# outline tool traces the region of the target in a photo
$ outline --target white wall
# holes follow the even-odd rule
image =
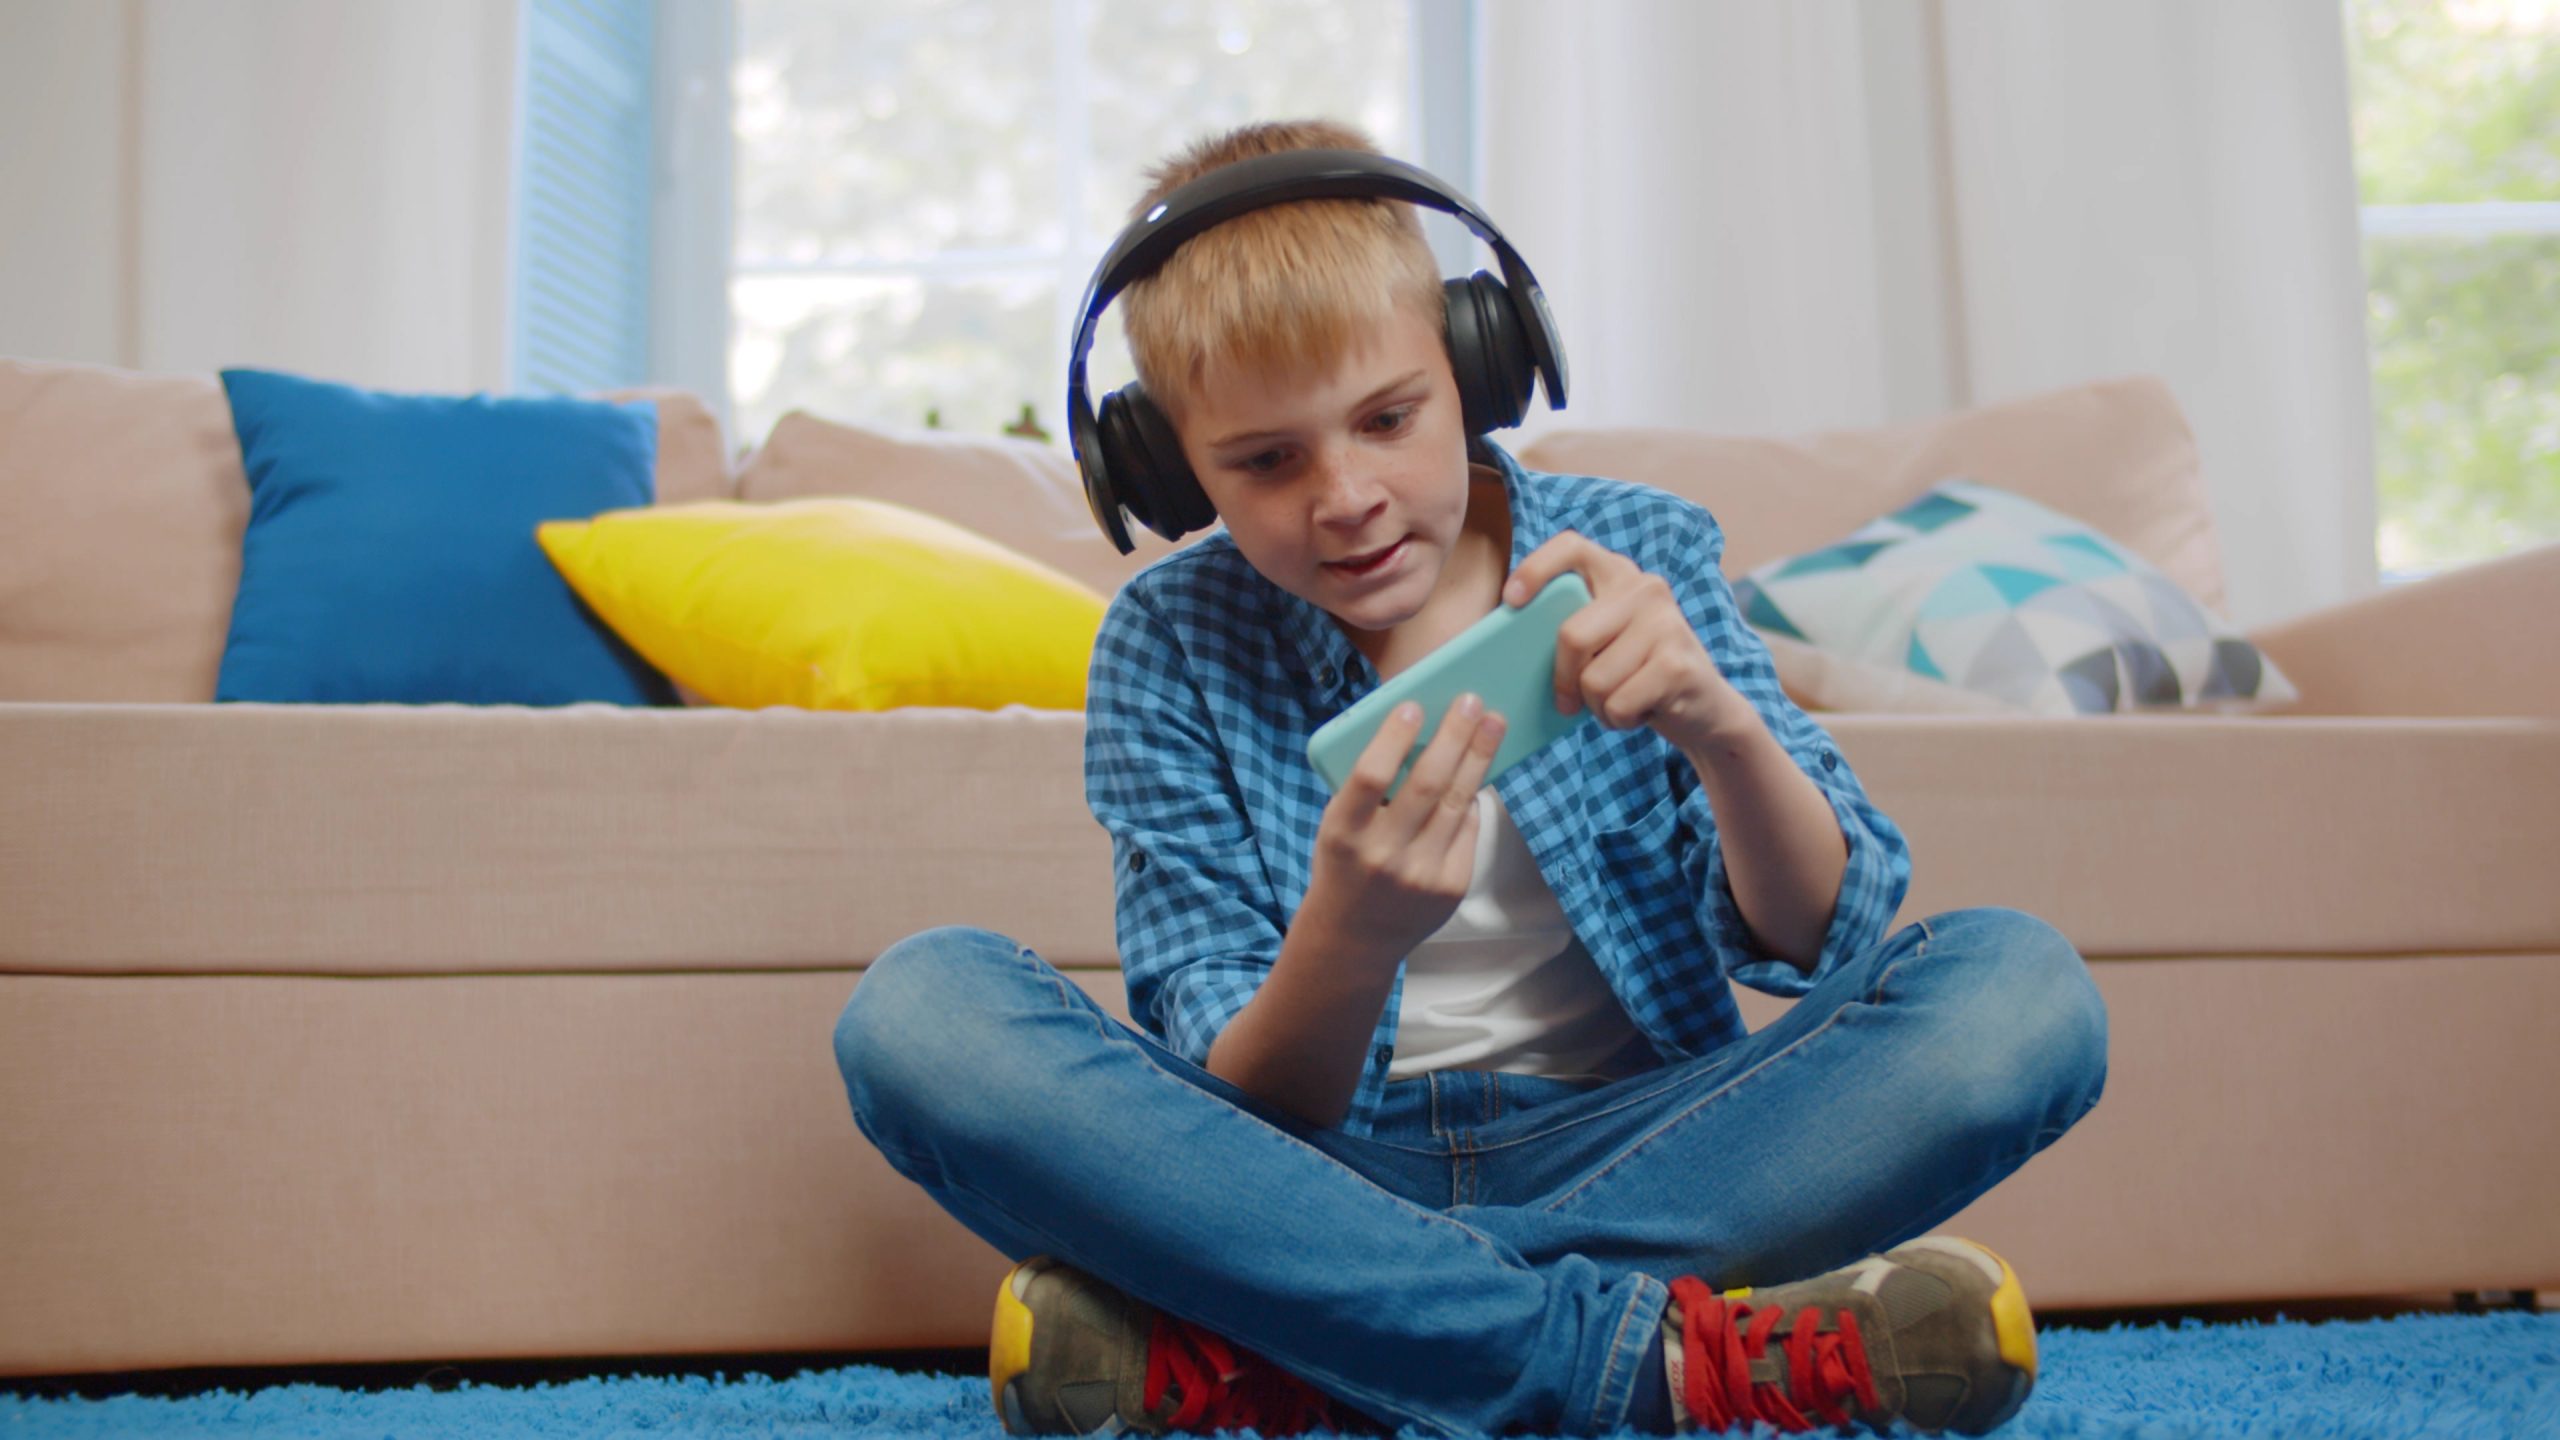
[[[1574,379],[1567,412],[1535,408],[1523,435],[1558,426],[1657,424],[1777,433],[1876,421],[1890,412],[1882,330],[1888,318],[1871,252],[1878,227],[1863,73],[1853,65],[1786,64],[1798,52],[1853,55],[1858,12],[1843,5],[1709,5],[1670,0],[1597,5],[1498,5],[1489,13],[1484,202],[1541,278],[1565,335]]]
[[[514,0],[224,0],[0,0],[0,120],[13,138],[0,165],[0,352],[175,372],[264,365],[389,389],[497,389],[505,383],[510,150],[517,40]]]
[[[2138,372],[2164,378],[2194,429],[2226,568],[2232,620],[2250,628],[2375,589],[2373,434],[2341,11],[2333,0],[2165,0],[2075,6],[2035,0],[1501,0],[1487,7],[1483,199],[1537,272],[1564,329],[1574,380],[1569,412],[1534,409],[1526,427],[1656,425],[1774,434],[1882,424]]]
[[[128,177],[124,167],[129,126],[125,75],[129,7],[119,0],[74,4],[59,0],[0,0],[0,265],[0,354],[118,364],[129,358]]]

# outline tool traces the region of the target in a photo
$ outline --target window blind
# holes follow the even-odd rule
[[[519,103],[510,368],[516,390],[575,394],[649,379],[655,37],[659,0],[523,0],[522,84]]]

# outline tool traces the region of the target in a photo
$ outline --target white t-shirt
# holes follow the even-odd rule
[[[1450,920],[1407,956],[1390,1080],[1442,1069],[1464,1069],[1565,1077],[1593,1075],[1636,1035],[1636,1027],[1568,923],[1497,791],[1488,789],[1478,794],[1478,853],[1469,891]]]

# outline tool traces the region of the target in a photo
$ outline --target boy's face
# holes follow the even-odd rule
[[[1448,357],[1436,327],[1402,305],[1333,366],[1294,373],[1235,368],[1202,376],[1184,397],[1175,424],[1190,465],[1242,554],[1280,587],[1327,610],[1354,631],[1383,633],[1414,617],[1440,589],[1467,513],[1469,489],[1461,407]],[[1378,565],[1357,569],[1338,563],[1375,554],[1399,546]]]

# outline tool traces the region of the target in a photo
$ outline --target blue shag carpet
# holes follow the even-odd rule
[[[2560,1437],[2560,1313],[2418,1314],[2375,1320],[2204,1322],[2043,1329],[2039,1385],[2002,1437],[2121,1437],[2125,1440],[2184,1440],[2188,1437],[2375,1437]],[[243,1392],[221,1389],[170,1398],[128,1395],[97,1399],[0,1394],[0,1440],[117,1436],[190,1437],[510,1437],[844,1436],[1001,1437],[983,1377],[901,1372],[859,1363],[777,1379],[764,1375],[595,1378],[518,1387],[465,1382],[451,1389],[355,1390],[300,1383]]]

